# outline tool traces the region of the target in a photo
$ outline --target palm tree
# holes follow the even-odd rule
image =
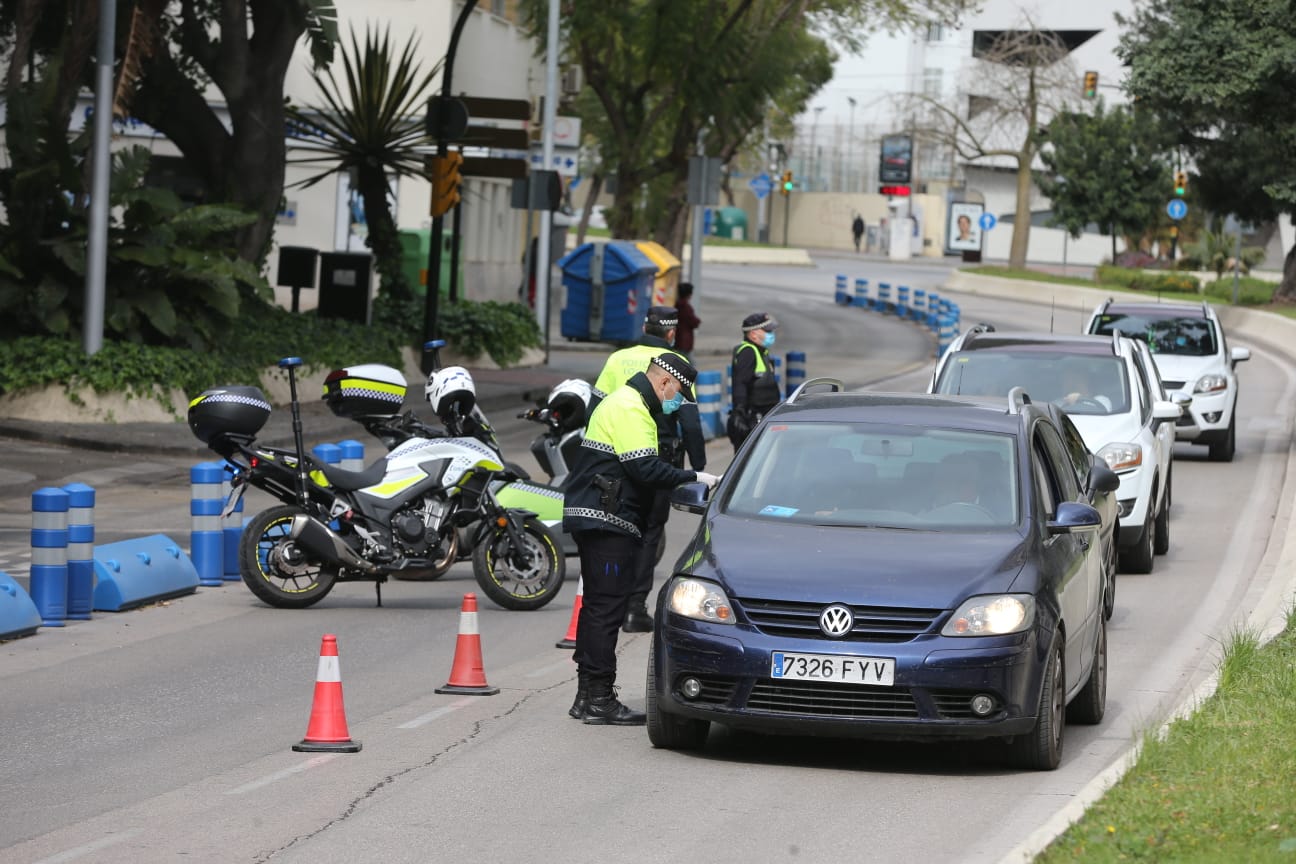
[[[332,71],[312,73],[324,105],[288,108],[288,116],[301,138],[318,146],[313,154],[290,161],[326,166],[298,185],[309,187],[337,173],[349,173],[361,197],[368,231],[366,241],[373,253],[382,284],[378,319],[406,325],[419,317],[412,313],[413,293],[402,272],[399,235],[389,199],[389,178],[423,176],[423,145],[426,141],[422,110],[441,63],[424,73],[416,60],[418,40],[412,34],[396,56],[385,28],[380,34],[366,29],[363,47],[353,31],[342,53],[344,81],[340,84]]]

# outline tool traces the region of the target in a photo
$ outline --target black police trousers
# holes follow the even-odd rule
[[[614,680],[616,671],[616,645],[634,583],[635,569],[641,546],[640,539],[623,533],[599,530],[575,531],[574,538],[578,546],[583,584],[583,598],[578,620],[574,659],[580,671],[593,679]]]

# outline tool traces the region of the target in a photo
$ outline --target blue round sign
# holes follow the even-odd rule
[[[1167,202],[1166,211],[1170,218],[1177,220],[1182,219],[1187,213],[1188,209],[1187,205],[1182,199],[1174,198]]]
[[[991,212],[984,212],[979,219],[979,225],[983,231],[988,231],[994,228],[997,223],[996,217]]]

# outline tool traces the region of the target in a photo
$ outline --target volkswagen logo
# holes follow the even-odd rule
[[[844,636],[852,630],[854,623],[853,614],[849,608],[841,604],[833,604],[824,609],[819,618],[819,626],[825,635],[835,638]]]

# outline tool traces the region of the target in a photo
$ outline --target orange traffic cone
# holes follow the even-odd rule
[[[331,752],[358,752],[362,745],[350,738],[345,715],[338,657],[337,638],[332,634],[325,634],[322,639],[313,703],[306,734],[303,740],[291,748],[295,751],[304,752],[326,751]]]
[[[583,601],[583,576],[578,581],[578,584],[572,614],[567,632],[563,639],[555,643],[557,648],[568,649],[575,649],[579,617]]]
[[[439,694],[496,695],[500,688],[489,686],[485,678],[477,619],[477,609],[476,594],[465,593],[462,606],[459,629],[452,669],[448,682],[434,691]]]

